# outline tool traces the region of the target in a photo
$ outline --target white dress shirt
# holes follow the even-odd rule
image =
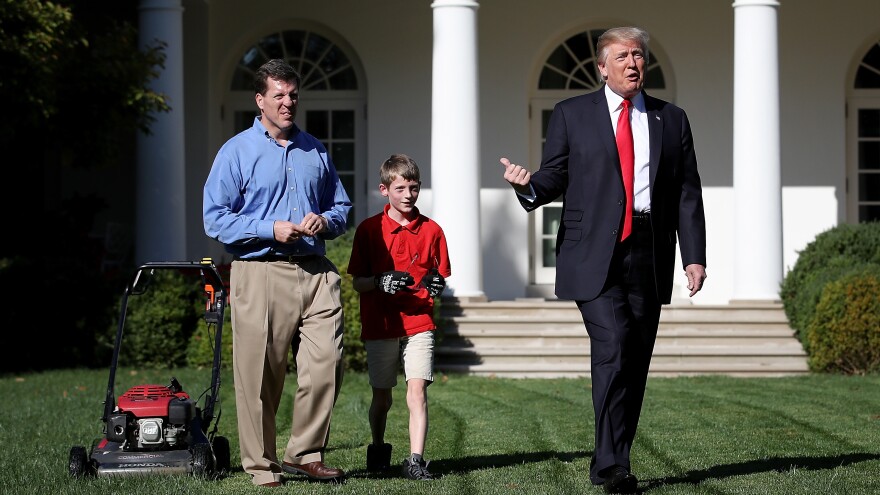
[[[631,126],[633,134],[635,160],[634,165],[634,187],[633,191],[634,197],[634,213],[650,211],[649,165],[650,147],[648,121],[643,95],[640,93],[631,99],[632,104],[631,117]],[[615,93],[606,85],[605,94],[609,109],[609,114],[613,128],[616,135],[618,117],[621,110],[623,98]]]

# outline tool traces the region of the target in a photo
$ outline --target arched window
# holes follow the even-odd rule
[[[607,29],[593,29],[573,35],[560,44],[545,61],[538,83],[538,90],[552,90],[556,89],[575,90],[583,92],[598,89],[603,83],[596,64],[596,48],[599,36]],[[655,57],[652,57],[649,48],[649,64],[647,68],[645,84],[645,89],[664,89],[666,86],[662,67]]]
[[[318,32],[313,29],[290,29],[269,34],[245,49],[235,67],[230,82],[227,103],[232,115],[226,130],[229,136],[252,126],[258,112],[254,100],[253,78],[256,71],[266,61],[276,58],[284,59],[298,71],[301,77],[299,101],[296,120],[298,126],[313,135],[325,145],[353,204],[351,222],[364,218],[366,205],[365,94],[362,71],[353,51],[333,32]]]
[[[268,35],[247,49],[237,65],[231,84],[233,90],[253,90],[253,75],[262,64],[271,59],[280,58],[285,60],[299,72],[302,78],[302,90],[308,91],[317,90],[358,90],[358,78],[350,59],[340,47],[319,34],[304,30],[290,30]]]
[[[880,220],[880,40],[876,40],[867,50],[857,65],[852,83],[847,108],[848,162],[847,219],[852,222],[864,222]]]

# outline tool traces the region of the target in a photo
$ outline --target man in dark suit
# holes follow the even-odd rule
[[[705,224],[700,180],[690,126],[685,112],[674,105],[647,95],[642,91],[648,59],[648,34],[639,28],[626,27],[607,30],[597,41],[597,66],[606,85],[597,91],[557,103],[549,120],[540,169],[534,173],[501,157],[505,179],[512,185],[522,206],[529,212],[562,196],[563,210],[557,237],[556,296],[576,301],[591,341],[592,396],[595,416],[595,445],[589,474],[593,484],[603,484],[607,493],[631,493],[637,490],[637,479],[630,471],[630,452],[640,415],[650,361],[657,332],[661,305],[671,302],[675,249],[677,237],[691,297],[699,291],[706,277]]]

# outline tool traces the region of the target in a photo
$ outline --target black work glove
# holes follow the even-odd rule
[[[439,274],[436,269],[431,269],[425,276],[420,283],[421,286],[425,287],[432,298],[442,293],[446,285],[445,278]]]
[[[385,272],[375,277],[375,284],[377,288],[389,294],[395,294],[401,290],[409,290],[408,286],[414,284],[414,278],[407,272],[394,270],[392,271]]]

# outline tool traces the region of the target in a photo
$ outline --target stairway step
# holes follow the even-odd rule
[[[649,373],[651,377],[661,377],[718,374],[733,376],[785,376],[810,373],[804,362],[775,362],[745,363],[740,362],[724,363],[723,367],[715,363],[696,363],[686,366],[652,362]],[[437,369],[440,373],[463,373],[484,376],[491,376],[515,378],[573,378],[590,376],[589,362],[582,363],[533,363],[512,365],[508,364],[449,364]]]
[[[441,303],[440,337],[435,352],[438,371],[504,376],[582,376],[589,373],[590,340],[584,328],[580,313],[572,301],[526,299],[511,301],[483,301],[455,303],[445,300]],[[679,303],[663,307],[650,373],[652,377],[697,374],[717,374],[755,376],[772,376],[807,372],[806,356],[801,344],[788,324],[781,303],[734,304],[727,306],[700,306]]]

